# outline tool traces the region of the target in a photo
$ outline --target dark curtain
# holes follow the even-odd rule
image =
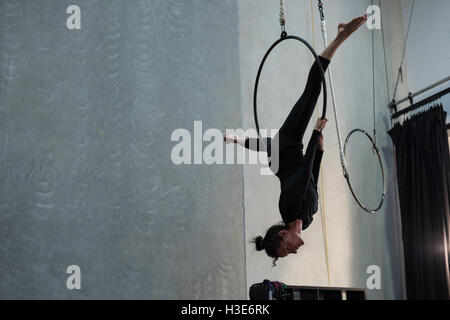
[[[395,146],[398,184],[401,211],[402,231],[404,248],[407,295],[408,299],[450,299],[449,256],[449,230],[450,212],[449,208],[450,188],[450,166],[449,145],[446,128],[446,114],[441,105],[437,105],[429,110],[413,116],[402,124],[396,124],[389,132]]]

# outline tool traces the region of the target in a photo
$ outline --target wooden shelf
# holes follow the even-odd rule
[[[366,289],[358,288],[349,288],[327,287],[294,286],[287,285],[287,289],[285,295],[277,298],[282,300],[367,300]],[[250,297],[254,297],[255,300],[266,300],[277,299],[276,295],[272,294],[269,289],[264,287],[265,285],[261,284],[257,284],[251,287]]]
[[[366,294],[366,290],[361,288],[349,288],[327,287],[320,287],[298,286],[287,286],[289,292],[292,292],[291,300],[366,300],[367,298]]]

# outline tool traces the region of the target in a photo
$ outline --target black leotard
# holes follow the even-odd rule
[[[275,175],[280,179],[281,187],[279,202],[279,209],[284,223],[289,223],[297,219],[302,219],[303,231],[311,224],[314,215],[318,209],[318,199],[317,184],[323,152],[317,149],[317,143],[322,133],[314,129],[309,142],[304,156],[302,139],[311,117],[321,90],[321,78],[317,61],[311,68],[304,92],[293,108],[277,134],[273,139],[278,139],[279,149],[279,162],[278,171],[274,171]],[[246,138],[245,143],[246,148],[257,151],[264,151],[268,153],[269,161],[272,157],[274,141],[270,138],[266,138],[263,144],[259,139]],[[324,72],[330,63],[328,59],[319,56]]]

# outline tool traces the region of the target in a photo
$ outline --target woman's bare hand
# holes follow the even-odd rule
[[[237,137],[235,136],[228,135],[224,135],[224,140],[227,144],[232,143],[236,143],[237,141]]]
[[[317,122],[314,129],[318,131],[320,131],[324,129],[328,120],[326,118],[324,119],[319,118],[317,121]]]

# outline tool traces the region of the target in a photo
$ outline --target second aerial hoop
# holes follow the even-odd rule
[[[346,155],[346,148],[351,136],[355,133],[358,132],[363,134],[370,140],[371,144],[377,155],[381,171],[383,183],[383,190],[380,201],[378,205],[375,209],[370,209],[365,206],[358,198],[353,189],[347,169],[345,170],[347,173],[345,177],[348,184],[350,190],[355,200],[362,209],[367,212],[373,214],[377,212],[383,205],[386,193],[386,181],[385,176],[384,169],[380,153],[376,145],[371,137],[367,132],[362,129],[353,129],[348,135],[345,141],[344,148],[344,155]]]

